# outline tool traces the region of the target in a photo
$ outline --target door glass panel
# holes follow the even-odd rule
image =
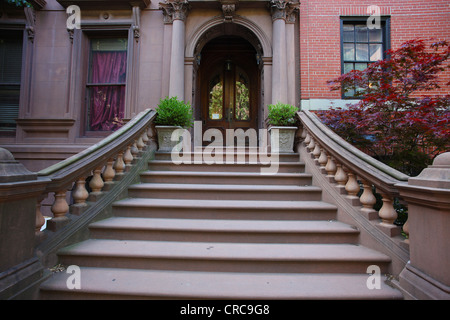
[[[235,100],[236,98],[235,111],[235,119],[242,121],[249,120],[250,109],[249,86],[248,78],[246,74],[241,70],[237,68],[236,73],[235,90],[236,94]]]
[[[221,120],[223,116],[223,83],[221,75],[217,75],[210,81],[209,88],[209,119],[214,120]]]

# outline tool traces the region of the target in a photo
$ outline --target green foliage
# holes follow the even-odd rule
[[[193,111],[189,103],[185,103],[184,101],[180,101],[177,97],[166,97],[165,99],[161,99],[156,109],[157,113],[157,116],[155,120],[155,124],[159,125],[176,126],[180,126],[185,128],[192,127],[193,123]]]
[[[32,7],[32,5],[29,1],[23,0],[6,0],[8,3],[13,4],[14,4],[19,7]]]
[[[269,123],[274,126],[291,126],[295,125],[296,121],[295,116],[298,111],[297,107],[291,105],[278,102],[277,104],[273,105],[268,105],[269,115],[268,113]]]

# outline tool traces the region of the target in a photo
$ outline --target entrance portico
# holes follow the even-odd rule
[[[242,1],[234,0],[208,1],[202,0],[167,0],[159,6],[163,10],[166,27],[171,27],[170,63],[165,64],[171,67],[168,82],[168,96],[176,96],[192,104],[196,120],[208,121],[206,111],[207,97],[211,88],[204,82],[211,80],[202,76],[205,53],[204,48],[218,39],[235,39],[235,43],[248,43],[254,50],[253,61],[247,62],[256,66],[257,72],[246,73],[254,85],[251,89],[254,97],[250,99],[249,118],[256,120],[252,125],[255,129],[266,127],[267,105],[280,102],[298,105],[299,71],[297,62],[298,58],[298,27],[296,27],[299,3],[282,0],[261,1],[253,0]],[[230,117],[229,108],[231,98],[223,96],[227,103],[223,108],[223,115],[214,114],[216,118]],[[227,50],[233,50],[224,46],[221,57],[227,57]],[[237,71],[233,65],[233,75]]]

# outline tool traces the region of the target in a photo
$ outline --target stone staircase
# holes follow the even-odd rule
[[[156,160],[150,162],[148,171],[141,173],[141,183],[129,187],[129,197],[114,204],[114,217],[90,224],[90,239],[67,247],[59,252],[60,263],[66,266],[75,264],[81,268],[81,289],[68,289],[66,281],[71,274],[64,272],[55,273],[40,286],[40,298],[45,299],[402,299],[401,293],[384,283],[384,275],[390,263],[388,256],[358,244],[359,232],[352,226],[336,221],[337,207],[321,201],[321,189],[312,185],[312,177],[307,173],[297,154],[280,154],[279,172],[275,175],[260,175],[260,164],[239,163],[235,164],[173,164],[168,153],[156,153]],[[367,269],[370,265],[380,266],[382,274],[381,289],[368,290],[366,283],[368,278]]]

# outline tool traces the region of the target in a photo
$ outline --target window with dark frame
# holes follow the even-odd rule
[[[86,131],[114,131],[121,127],[124,116],[125,110],[126,80],[127,68],[127,55],[128,39],[125,37],[108,37],[104,38],[90,38],[90,45],[89,65],[87,86],[87,122]]]
[[[365,20],[359,21],[342,21],[341,28],[341,37],[342,51],[341,55],[342,63],[342,75],[353,70],[365,70],[369,64],[385,58],[385,52],[387,49],[387,42],[386,21],[381,22],[380,28],[369,29]],[[350,89],[346,92],[343,92],[343,98],[355,98],[355,90]]]
[[[22,61],[23,39],[23,31],[19,30],[0,30],[0,136],[14,136],[16,131],[16,120],[19,116],[20,89],[21,85]]]

